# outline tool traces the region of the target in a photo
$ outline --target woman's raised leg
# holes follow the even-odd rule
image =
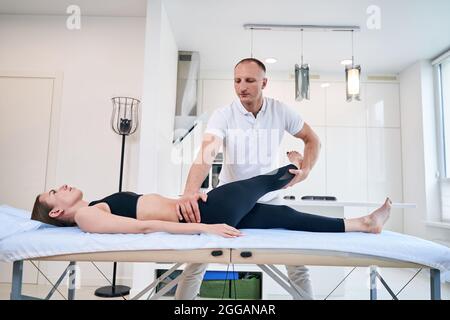
[[[198,202],[203,223],[226,223],[230,225],[236,225],[255,205],[259,198],[269,192],[283,188],[295,176],[289,172],[289,169],[297,169],[296,165],[290,164],[263,175],[259,175],[249,179],[232,182],[216,188],[208,192],[208,197],[206,202],[200,201]]]

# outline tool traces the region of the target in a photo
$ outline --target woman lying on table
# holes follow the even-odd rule
[[[72,226],[76,225],[84,231],[94,233],[140,233],[165,232],[183,234],[211,233],[226,237],[235,237],[243,235],[239,229],[258,229],[281,228],[291,230],[317,232],[357,232],[380,233],[390,213],[391,201],[387,197],[383,205],[368,215],[352,219],[333,218],[299,212],[287,206],[256,203],[266,193],[283,188],[294,176],[288,169],[297,169],[296,165],[290,164],[263,175],[259,175],[249,179],[229,183],[213,189],[206,194],[196,194],[201,216],[201,223],[186,223],[180,214],[179,201],[156,194],[141,195],[130,192],[115,193],[100,200],[89,202],[83,199],[82,190],[66,185],[38,195],[32,211],[32,219],[58,226]],[[292,162],[299,163],[295,159],[302,156],[296,152],[291,152],[287,155]]]

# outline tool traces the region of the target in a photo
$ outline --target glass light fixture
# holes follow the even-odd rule
[[[358,95],[358,99],[359,101],[360,85],[360,66],[356,66],[352,65],[346,67],[346,72],[347,94],[347,98],[348,100],[350,94],[350,96],[354,95]]]
[[[309,64],[303,64],[303,29],[301,29],[301,65],[295,64],[295,101],[302,101],[303,99],[310,100],[310,85],[309,68]]]
[[[353,51],[354,53],[353,38],[353,29],[352,32],[352,57],[351,64],[345,66],[346,84],[346,102],[350,102],[354,100],[360,101],[360,79],[361,69],[360,65],[354,65],[354,56]]]

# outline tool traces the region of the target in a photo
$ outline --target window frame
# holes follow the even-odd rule
[[[450,60],[450,49],[449,51],[440,56],[432,62],[434,70],[435,90],[435,96],[437,133],[439,179],[443,183],[450,183],[450,164],[448,167],[446,163],[450,162],[450,150],[446,150],[446,142],[445,131],[447,128],[447,136],[450,136],[450,126],[445,129],[445,117],[448,117],[450,122],[450,114],[445,114],[444,107],[442,81],[442,63],[447,60]]]
[[[449,50],[432,61],[434,77],[434,85],[436,120],[437,144],[439,179],[438,177],[439,185],[440,199],[441,205],[440,222],[445,223],[450,223],[450,217],[448,213],[444,212],[444,206],[448,207],[449,199],[446,195],[450,189],[450,148],[446,151],[446,138],[450,140],[450,106],[447,106],[447,114],[445,111],[443,86],[442,77],[442,64],[447,61],[450,61],[450,50]],[[445,122],[446,116],[448,125],[447,129]],[[450,92],[446,93],[450,96]]]

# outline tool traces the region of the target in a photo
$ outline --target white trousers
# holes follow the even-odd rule
[[[208,265],[204,264],[195,263],[193,264],[187,264],[186,267],[181,276],[182,278],[178,284],[175,296],[175,299],[180,300],[192,300],[196,298],[199,292],[202,281]],[[286,266],[288,278],[290,279],[292,285],[299,293],[301,300],[314,300],[310,277],[308,268],[304,266]]]

